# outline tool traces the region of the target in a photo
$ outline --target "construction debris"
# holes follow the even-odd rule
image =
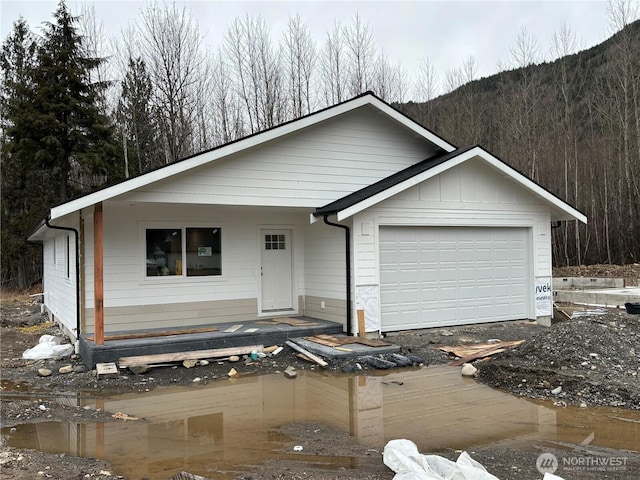
[[[287,339],[286,345],[300,353],[304,355],[309,359],[322,367],[327,367],[328,363],[321,358],[317,356],[295,343]]]
[[[121,412],[117,412],[112,415],[112,418],[119,420],[130,421],[134,421],[139,420],[139,418],[130,416],[127,414]]]
[[[466,345],[446,346],[439,346],[438,349],[446,352],[455,354],[459,359],[449,364],[452,366],[459,366],[477,359],[489,357],[496,354],[518,345],[524,342],[524,340],[520,340],[516,341],[508,341]]]
[[[107,363],[96,363],[96,373],[97,379],[108,378],[116,378],[119,376],[117,367],[113,362]]]
[[[331,347],[337,347],[350,344],[360,344],[372,347],[390,346],[391,344],[381,340],[362,338],[364,337],[338,336],[323,334],[313,336],[305,337],[305,340]]]
[[[157,354],[140,356],[124,357],[120,358],[118,362],[121,369],[133,365],[144,364],[151,365],[156,363],[179,362],[186,360],[195,360],[224,357],[231,355],[242,355],[249,354],[254,350],[261,352],[263,351],[263,345],[252,345],[248,346],[236,347],[182,352],[163,354]]]

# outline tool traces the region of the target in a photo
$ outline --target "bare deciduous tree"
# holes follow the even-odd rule
[[[347,72],[345,47],[343,39],[343,29],[339,22],[335,22],[331,31],[327,33],[327,37],[321,52],[321,74],[325,106],[342,102],[347,97],[346,88],[346,84]]]
[[[282,42],[283,58],[285,65],[287,84],[291,109],[290,115],[294,118],[302,116],[312,111],[315,101],[313,97],[312,84],[314,77],[314,68],[316,57],[316,47],[308,29],[299,15],[289,18],[288,26]]]
[[[166,153],[166,163],[182,158],[194,151],[194,130],[197,123],[197,113],[201,99],[197,92],[208,79],[207,64],[201,50],[202,39],[196,21],[185,8],[179,8],[173,4],[160,6],[148,6],[141,13],[140,37],[142,50],[154,87],[154,101]]]

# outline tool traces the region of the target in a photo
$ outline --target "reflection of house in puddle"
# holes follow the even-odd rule
[[[112,462],[116,470],[133,478],[168,478],[168,474],[185,469],[195,473],[238,469],[237,465],[256,464],[265,459],[277,457],[282,450],[283,438],[271,429],[275,426],[299,422],[320,422],[348,432],[363,443],[379,449],[391,438],[410,438],[425,452],[446,448],[468,448],[505,440],[519,439],[525,441],[552,439],[581,442],[594,428],[598,444],[620,448],[638,449],[638,433],[624,445],[618,445],[622,428],[636,424],[621,422],[617,429],[601,427],[602,418],[593,417],[593,424],[586,427],[573,417],[566,422],[571,427],[562,427],[556,417],[572,411],[580,414],[584,409],[553,410],[500,392],[460,377],[458,370],[447,366],[417,370],[409,370],[384,376],[358,377],[328,375],[314,372],[303,372],[293,381],[278,375],[259,376],[219,381],[210,385],[187,388],[157,389],[146,394],[124,395],[111,400],[92,401],[92,406],[143,418],[147,421],[81,425],[45,424],[19,427],[18,432],[5,437],[9,445],[104,458]]]

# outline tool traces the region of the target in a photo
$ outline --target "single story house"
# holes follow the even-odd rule
[[[479,146],[457,148],[369,92],[339,104],[270,129],[215,148],[51,208],[28,240],[43,242],[44,306],[73,339],[154,328],[176,329],[285,316],[303,316],[341,323],[347,333],[357,334],[356,310],[364,308],[367,333],[521,319],[548,318],[551,314],[551,223],[570,220],[587,221],[583,214]]]

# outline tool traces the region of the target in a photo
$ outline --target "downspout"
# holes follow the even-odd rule
[[[50,224],[49,221],[50,215],[45,216],[45,225],[49,228],[56,230],[69,231],[74,233],[76,256],[75,254],[76,266],[75,272],[76,280],[76,341],[75,343],[76,353],[78,353],[78,349],[80,334],[80,275],[79,252],[79,233],[76,229],[69,227],[55,226]]]
[[[351,302],[351,260],[350,237],[350,229],[348,226],[330,222],[328,219],[328,214],[323,215],[324,223],[330,226],[341,228],[345,230],[346,272],[346,296],[347,310],[346,314],[347,334],[353,336]]]

